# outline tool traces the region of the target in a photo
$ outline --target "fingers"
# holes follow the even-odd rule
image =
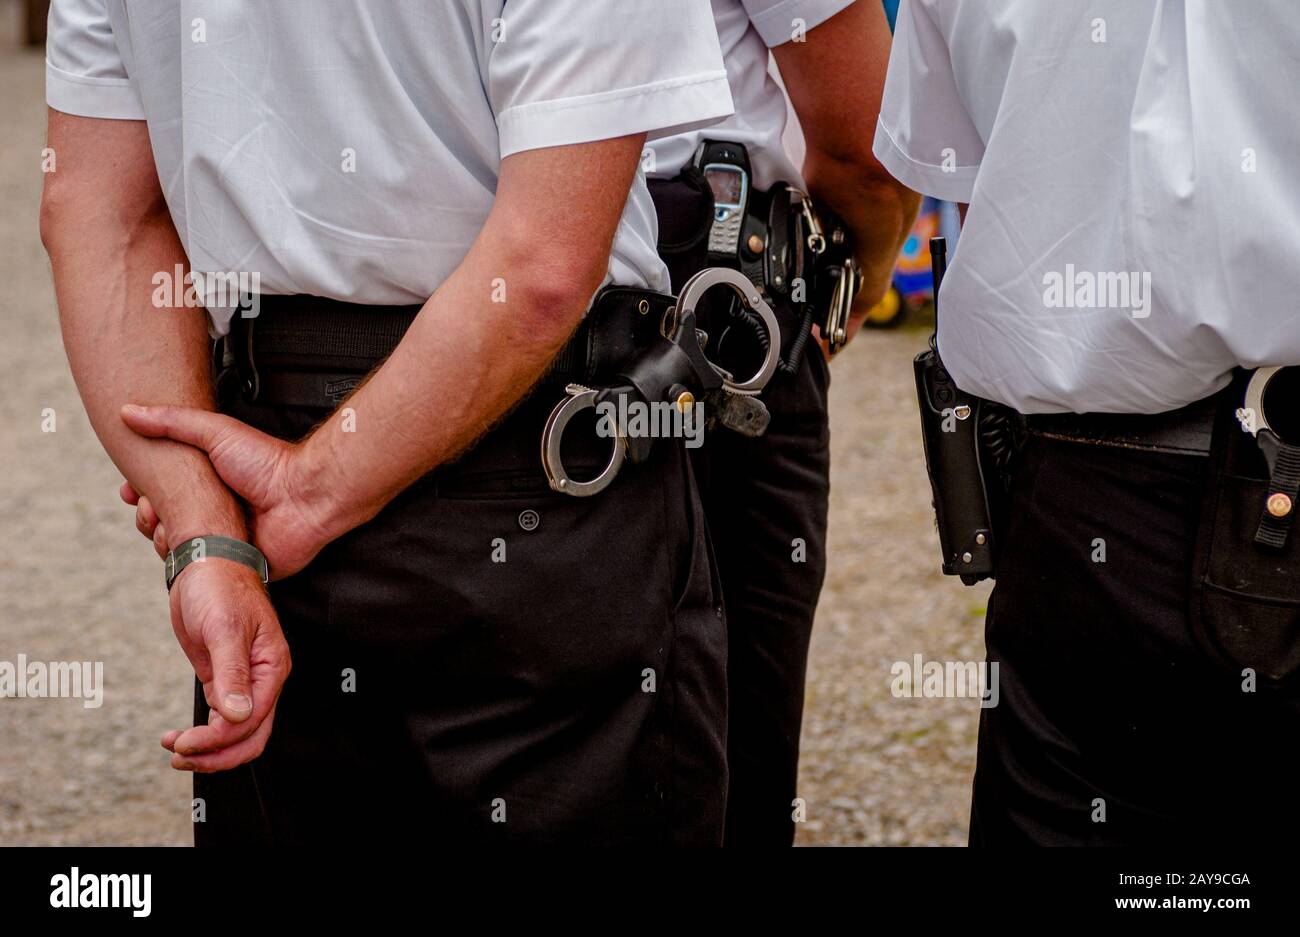
[[[169,552],[167,545],[165,528],[152,505],[147,498],[138,494],[129,482],[124,482],[119,490],[119,495],[126,504],[136,506],[135,525],[138,531],[147,539],[151,540],[155,551],[159,557],[165,560]]]
[[[136,526],[138,531],[148,539],[153,539],[154,533],[159,523],[159,518],[151,503],[144,497],[139,497],[136,507]]]
[[[225,560],[197,563],[179,579],[169,598],[174,630],[202,685],[204,696],[211,710],[207,724],[164,735],[160,743],[175,754],[177,765],[200,756],[223,754],[221,759],[201,759],[189,770],[221,770],[257,756],[270,728],[263,727],[273,711],[291,666],[289,650],[265,589],[251,570]],[[242,744],[253,738],[255,744]]]
[[[204,695],[210,706],[208,724],[180,731],[169,732],[162,737],[161,745],[185,759],[233,748],[256,735],[261,725],[273,712],[284,682],[291,668],[288,648],[277,632],[274,637],[258,634],[251,655],[252,698],[255,702],[251,716],[234,723],[220,713],[221,691],[216,680],[204,684]]]
[[[236,724],[224,718],[216,708],[210,709],[208,724],[181,730],[172,730],[161,738],[161,745],[174,753],[173,766],[179,768],[178,759],[193,760],[231,750],[247,753],[249,749],[243,743],[258,737],[264,724],[268,722],[275,708],[283,678],[278,678],[269,671],[257,681],[260,685],[253,693],[258,702],[251,717]],[[212,698],[215,691],[209,685],[205,690],[205,696]],[[255,757],[260,750],[248,757]]]
[[[140,406],[128,404],[121,408],[122,420],[136,433],[150,438],[165,437],[200,448],[209,453],[226,435],[243,425],[233,418],[202,409],[174,406]]]
[[[147,538],[151,540],[155,551],[159,557],[165,560],[169,552],[166,535],[166,530],[152,505],[146,497],[138,496],[136,519],[136,526],[138,531]]]
[[[821,351],[824,358],[828,363],[832,360],[833,356],[830,350],[829,343],[821,334],[820,328],[814,324],[811,334]]]
[[[145,407],[125,405],[121,412],[124,423],[135,432],[146,437],[163,437],[198,448],[206,452],[213,467],[228,487],[254,507],[264,507],[277,490],[285,456],[292,446],[233,418],[201,409],[171,406]]]
[[[174,769],[206,773],[229,770],[257,758],[263,751],[271,732],[274,714],[273,709],[251,735],[227,747],[212,752],[184,754],[174,753],[171,759],[171,765]]]
[[[251,636],[243,628],[222,628],[206,642],[212,670],[215,696],[213,708],[231,723],[244,723],[253,713],[253,690],[249,656],[251,647]]]

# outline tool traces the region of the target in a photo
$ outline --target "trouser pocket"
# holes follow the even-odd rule
[[[1253,544],[1261,507],[1268,494],[1268,482],[1260,479],[1212,473],[1207,507],[1202,520],[1194,574],[1191,619],[1195,636],[1219,661],[1237,673],[1252,668],[1266,684],[1290,683],[1300,672],[1300,551],[1294,536],[1283,551],[1268,551]]]
[[[328,554],[329,619],[323,628],[329,640],[362,650],[403,716],[412,750],[420,756],[445,828],[480,840],[617,842],[715,841],[721,822],[721,796],[711,791],[726,778],[719,739],[725,738],[725,641],[696,493],[680,446],[662,441],[648,463],[625,466],[613,485],[594,498],[574,498],[549,491],[537,466],[519,469],[512,444],[488,458],[470,453],[455,470],[420,481],[371,521],[334,544]],[[533,455],[539,427],[531,426],[516,441]],[[506,823],[494,822],[494,811],[505,811]]]
[[[1205,651],[1234,674],[1244,678],[1246,669],[1254,672],[1262,685],[1295,687],[1300,677],[1300,537],[1291,536],[1282,550],[1260,546],[1254,539],[1269,491],[1267,466],[1253,437],[1241,430],[1234,415],[1240,392],[1240,378],[1222,397],[1216,425],[1192,571],[1190,614],[1192,632]]]

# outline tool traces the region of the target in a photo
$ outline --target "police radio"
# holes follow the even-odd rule
[[[740,264],[740,252],[751,191],[751,170],[745,147],[738,144],[705,140],[696,155],[696,163],[710,187],[714,200],[714,213],[708,241],[708,256],[711,264],[738,268]]]
[[[939,237],[930,239],[936,314],[936,332],[931,338],[931,347],[913,360],[920,411],[926,468],[930,479],[944,574],[958,576],[967,586],[995,576],[996,532],[1002,530],[1001,516],[1005,508],[1005,477],[1015,447],[1009,409],[959,390],[940,358],[937,345],[938,298],[946,266],[946,239]]]

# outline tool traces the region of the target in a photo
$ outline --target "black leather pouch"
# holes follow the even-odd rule
[[[550,389],[570,383],[589,385],[607,382],[633,357],[659,340],[662,323],[676,301],[673,296],[635,288],[607,286],[598,294],[581,326],[550,367],[540,386]]]
[[[1190,612],[1192,631],[1205,650],[1222,665],[1239,676],[1247,667],[1255,671],[1260,686],[1295,686],[1300,676],[1300,531],[1294,531],[1281,549],[1267,548],[1256,543],[1256,534],[1270,488],[1268,466],[1254,437],[1243,430],[1236,416],[1249,375],[1240,373],[1219,401],[1192,572]]]
[[[702,172],[690,165],[676,176],[668,179],[652,178],[648,180],[648,187],[655,205],[659,226],[658,253],[669,269],[672,292],[677,293],[692,276],[708,266],[708,243],[715,205],[712,191]]]

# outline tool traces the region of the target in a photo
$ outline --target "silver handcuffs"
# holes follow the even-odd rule
[[[1277,434],[1269,424],[1269,417],[1264,414],[1264,392],[1269,383],[1284,368],[1258,368],[1245,387],[1245,397],[1240,408],[1236,412],[1236,419],[1245,431],[1261,441],[1277,438]],[[1277,448],[1260,444],[1271,471],[1274,467],[1274,461],[1277,457]]]
[[[1235,416],[1245,432],[1255,437],[1264,456],[1270,472],[1275,471],[1277,458],[1282,441],[1275,430],[1270,425],[1264,409],[1264,396],[1268,385],[1275,376],[1286,368],[1278,366],[1255,369],[1247,385],[1242,407],[1236,410]]]
[[[739,397],[755,398],[766,386],[778,368],[781,346],[781,332],[776,316],[752,282],[738,271],[721,267],[702,270],[684,285],[674,306],[665,313],[658,332],[664,340],[681,348],[691,362],[702,362],[710,371],[702,374],[698,369],[680,382],[685,396],[675,401],[681,404],[687,397],[692,401],[714,390]],[[762,365],[752,377],[741,380],[703,356],[703,348],[707,337],[696,326],[696,310],[704,293],[720,285],[734,290],[746,308],[760,319],[768,335],[767,349]],[[541,461],[550,486],[555,491],[576,497],[587,497],[600,493],[612,483],[628,456],[628,440],[622,433],[614,435],[611,456],[603,470],[591,480],[579,481],[570,476],[562,462],[562,439],[569,422],[581,411],[595,408],[602,390],[570,383],[566,388],[566,397],[553,409],[546,422],[541,439]]]

